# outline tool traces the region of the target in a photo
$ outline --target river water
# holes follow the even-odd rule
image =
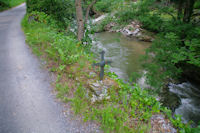
[[[125,81],[129,81],[129,80],[134,72],[139,72],[143,70],[141,66],[140,59],[139,61],[140,56],[145,54],[145,49],[149,47],[152,44],[150,43],[137,41],[133,39],[125,37],[121,34],[120,33],[116,33],[102,32],[103,33],[98,33],[95,35],[96,41],[93,43],[94,45],[92,49],[93,52],[94,50],[94,53],[98,53],[97,51],[105,50],[105,59],[107,60],[111,60],[112,62],[110,70],[118,75],[120,79],[122,79]]]
[[[128,38],[119,33],[115,33],[104,32],[100,33],[96,33],[94,38],[96,38],[96,39],[93,43],[92,52],[97,53],[103,50],[106,52],[105,57],[106,60],[111,60],[112,62],[110,69],[110,71],[114,72],[122,79],[126,82],[127,82],[133,77],[133,73],[138,72],[144,72],[143,68],[141,67],[140,56],[145,54],[145,50],[149,47],[150,47],[151,43],[138,41],[134,39]],[[184,82],[186,83],[178,84],[171,84],[169,85],[169,89],[166,93],[167,97],[164,97],[164,101],[168,102],[166,106],[170,105],[169,99],[173,100],[175,96],[176,97],[178,98],[180,102],[178,106],[174,109],[174,114],[177,114],[182,115],[183,122],[187,122],[191,120],[195,122],[194,126],[195,125],[199,122],[200,122],[200,89],[199,89],[190,83],[188,82]],[[145,79],[143,76],[138,82],[142,87],[145,86],[145,82],[144,84]]]

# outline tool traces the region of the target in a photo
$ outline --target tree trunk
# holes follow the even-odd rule
[[[183,22],[189,23],[192,15],[194,6],[195,0],[186,0],[185,5],[184,15]]]
[[[178,15],[177,16],[178,20],[180,20],[182,15],[182,12],[183,8],[184,0],[179,0],[178,3]]]
[[[97,1],[98,0],[94,0],[90,5],[89,4],[86,11],[85,22],[86,24],[89,16],[89,14],[90,10]]]
[[[84,21],[83,15],[82,4],[82,0],[75,0],[76,11],[76,15],[78,28],[78,34],[77,32],[78,40],[81,41],[83,39],[85,30],[85,22],[86,24],[89,16],[89,14],[90,10],[94,4],[95,4],[97,0],[95,0],[87,7],[85,19]]]
[[[26,0],[26,12],[28,13],[29,12],[30,4],[30,0]]]
[[[96,17],[102,16],[101,15],[101,13],[96,10],[94,6],[93,5],[92,9],[91,9],[95,16]]]
[[[82,1],[80,0],[75,0],[76,12],[77,23],[78,27],[78,31],[77,36],[78,36],[78,40],[81,41],[84,35],[84,23],[83,14],[82,5]]]

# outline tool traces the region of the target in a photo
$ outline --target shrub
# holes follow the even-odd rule
[[[114,8],[115,10],[117,5],[120,5],[121,2],[123,2],[123,0],[98,0],[100,1],[96,1],[98,2],[94,5],[97,11],[101,12],[105,12],[106,13],[111,12]]]
[[[197,0],[194,6],[195,9],[200,9],[200,1],[198,0]]]
[[[0,8],[7,7],[9,7],[9,3],[5,1],[0,1]]]
[[[24,2],[26,0],[0,0],[0,11],[6,9],[19,5],[19,4]]]
[[[27,12],[30,13],[33,11],[37,11],[47,13],[45,14],[53,16],[56,20],[57,20],[61,22],[65,23],[65,19],[72,19],[74,16],[74,11],[75,7],[74,6],[74,2],[71,0],[62,0],[64,1],[58,0],[27,0]]]

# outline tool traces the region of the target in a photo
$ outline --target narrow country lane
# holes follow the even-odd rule
[[[76,127],[80,128],[79,124],[75,121],[68,120],[65,116],[63,112],[64,109],[61,104],[55,101],[55,96],[51,93],[52,89],[50,85],[50,80],[48,72],[42,69],[39,60],[32,54],[30,49],[25,43],[25,37],[21,29],[21,25],[20,24],[26,10],[25,3],[19,6],[10,10],[6,11],[0,13],[0,133],[62,133],[77,132]]]

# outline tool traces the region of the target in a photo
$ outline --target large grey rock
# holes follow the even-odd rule
[[[99,102],[103,100],[107,100],[111,98],[110,97],[107,92],[108,92],[108,89],[115,84],[111,81],[113,80],[105,79],[103,80],[105,81],[98,81],[92,80],[88,81],[88,85],[89,85],[88,87],[89,89],[92,93],[91,103],[94,103],[98,101]]]
[[[172,126],[170,121],[169,120],[165,118],[165,116],[161,114],[156,114],[158,115],[153,115],[151,118],[151,125],[152,127],[150,132],[155,133],[161,132],[164,133],[177,133],[177,130]]]
[[[106,31],[113,32],[115,31],[111,29],[118,24],[115,24],[117,23],[112,22],[108,24],[104,27],[105,32]]]
[[[113,26],[114,28],[117,24],[113,22],[110,23],[105,26],[104,29],[105,31],[114,32],[120,32],[125,36],[130,37],[134,37],[141,41],[152,42],[154,40],[152,36],[147,34],[150,33],[145,30],[141,28],[141,23],[140,23],[136,21],[132,21],[131,23],[123,28],[117,30],[113,30]]]

